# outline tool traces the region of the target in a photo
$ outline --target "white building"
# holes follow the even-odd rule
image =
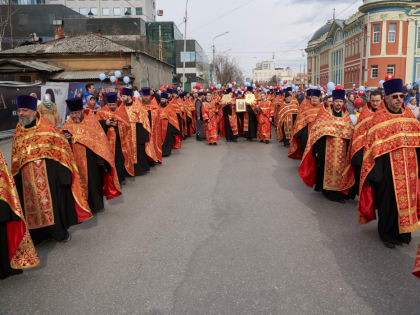
[[[266,83],[272,81],[273,77],[276,77],[277,84],[278,83],[285,80],[292,82],[293,78],[293,71],[290,67],[284,68],[279,68],[275,66],[275,61],[274,60],[270,61],[264,61],[260,63],[257,63],[256,67],[253,71],[253,81],[260,83]]]
[[[98,17],[103,17],[107,18],[127,16],[128,17],[139,17],[148,22],[154,22],[156,19],[156,0],[45,0],[45,4],[61,4],[70,8],[79,13],[87,16]],[[23,2],[28,0],[18,0]]]

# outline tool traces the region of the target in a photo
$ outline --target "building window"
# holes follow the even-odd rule
[[[79,8],[79,13],[83,15],[87,15],[87,9],[85,8]]]
[[[102,8],[102,16],[109,16],[110,15],[110,11],[109,8]]]
[[[142,7],[136,7],[136,15],[138,16],[143,15],[143,12]]]
[[[94,16],[97,16],[98,14],[98,9],[94,7],[92,8],[90,8],[90,10]]]
[[[378,78],[378,66],[376,65],[372,65],[372,79],[374,79]]]
[[[121,8],[113,8],[113,15],[116,16],[120,16],[121,14]]]
[[[378,24],[374,24],[373,27],[373,44],[376,44],[380,42],[380,25]]]
[[[131,15],[132,14],[131,9],[131,7],[126,7],[124,10],[124,15]]]
[[[196,60],[196,56],[195,52],[181,52],[180,54],[181,62],[195,62]]]
[[[387,68],[387,74],[390,74],[395,75],[395,65],[388,65]]]
[[[395,43],[396,39],[396,23],[391,23],[389,24],[388,37],[388,42],[391,43]]]
[[[417,36],[418,34],[417,39],[417,48],[419,48],[420,50],[420,27],[418,27]]]
[[[360,40],[356,39],[356,55],[360,54],[359,53],[359,41]]]

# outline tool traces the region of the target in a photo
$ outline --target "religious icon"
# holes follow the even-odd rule
[[[236,112],[246,112],[246,100],[244,99],[237,99],[236,102]]]

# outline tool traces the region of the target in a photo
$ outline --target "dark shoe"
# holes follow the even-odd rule
[[[213,143],[208,143],[208,145],[213,145]]]
[[[269,140],[266,140],[265,143],[268,144],[269,144]]]
[[[67,237],[59,242],[65,243],[69,242],[72,238],[70,233],[68,231],[67,233]]]
[[[401,234],[399,235],[399,239],[402,243],[409,244],[410,244],[412,237],[411,238],[411,233],[403,233],[405,234]]]
[[[219,145],[217,143],[213,143],[213,145]]]
[[[383,243],[386,248],[393,249],[395,248],[395,244],[389,242],[383,241]]]

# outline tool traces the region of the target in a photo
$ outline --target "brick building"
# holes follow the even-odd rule
[[[330,81],[343,85],[345,89],[352,89],[353,85],[358,86],[365,84],[369,86],[378,86],[378,82],[383,79],[388,72],[402,78],[408,83],[413,82],[420,77],[420,2],[405,0],[398,1],[376,0],[364,0],[362,5],[357,12],[345,20],[334,19],[329,21],[322,27],[315,32],[308,44],[306,51],[308,55],[308,75],[310,84],[324,86]]]

